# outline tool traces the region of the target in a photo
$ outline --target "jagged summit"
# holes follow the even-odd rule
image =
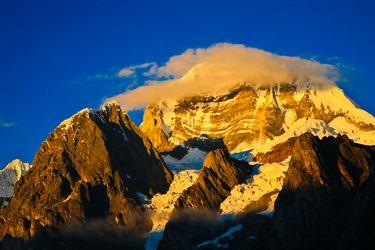
[[[31,167],[32,166],[28,163],[23,162],[19,159],[15,159],[8,164],[7,165],[2,171],[7,170],[14,170],[18,179],[20,179]]]
[[[108,102],[103,105],[102,105],[100,109],[84,108],[79,111],[70,117],[66,119],[59,124],[57,128],[59,128],[68,130],[73,125],[75,120],[84,117],[89,118],[91,115],[91,117],[100,115],[103,112],[110,112],[110,110],[116,110],[122,112],[123,112],[127,115],[125,111],[122,110],[119,104],[115,101],[110,101],[112,102]]]
[[[151,196],[157,193],[165,193],[173,179],[172,175],[149,140],[118,105],[110,104],[99,110],[84,109],[63,122],[46,139],[35,156],[33,163],[33,167],[16,185],[13,198],[8,206],[0,212],[0,238],[5,236],[26,239],[52,234],[56,231],[62,230],[65,225],[75,222],[83,222],[93,219],[105,220],[114,225],[125,225],[129,230],[146,231],[152,227],[151,223],[144,211],[140,195]]]

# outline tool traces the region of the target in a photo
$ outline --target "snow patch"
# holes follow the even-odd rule
[[[177,172],[178,172],[189,169],[193,169],[197,170],[201,169],[204,160],[207,154],[207,152],[202,151],[197,148],[189,148],[187,154],[181,159],[177,159],[169,155],[162,156],[163,159],[166,164],[170,170]]]
[[[147,196],[140,192],[136,192],[136,194],[138,198],[141,203],[141,204],[145,205],[150,204],[151,201],[150,200]]]
[[[232,234],[243,229],[243,226],[240,224],[233,227],[229,228],[227,232],[226,232],[222,235],[212,240],[206,241],[198,245],[197,248],[213,245],[219,248],[228,248],[228,246],[229,245],[220,243],[220,241],[221,241],[227,238],[230,240],[234,239],[233,238]]]
[[[58,127],[59,128],[64,130],[68,130],[73,126],[75,118],[83,115],[88,117],[90,113],[92,110],[88,108],[84,108],[77,113],[71,117],[67,119],[66,119],[59,124]]]
[[[291,109],[290,109],[286,111],[284,119],[284,122],[287,128],[290,128],[294,123],[297,119],[297,115],[295,110]]]
[[[306,132],[310,132],[315,135],[321,138],[325,136],[336,136],[337,134],[335,131],[335,129],[326,124],[324,121],[318,119],[308,118],[301,118],[292,124],[288,130],[283,134],[275,138],[266,140],[265,142],[257,145],[252,153],[255,155],[259,153],[263,153],[271,151],[273,147],[279,144],[286,142],[289,138],[294,137],[301,135]]]
[[[186,170],[178,173],[174,175],[174,179],[169,188],[168,192],[165,194],[157,194],[153,196],[150,203],[147,207],[151,213],[151,217],[153,224],[153,228],[149,233],[145,248],[150,250],[153,249],[157,249],[158,242],[161,240],[165,226],[168,221],[172,211],[173,211],[175,202],[178,199],[182,192],[194,184],[197,179],[199,175],[199,170]]]
[[[293,123],[285,133],[280,136],[270,139],[263,143],[256,145],[253,151],[254,155],[267,152],[272,151],[273,147],[279,144],[286,142],[290,138],[299,136],[306,132],[310,132],[320,138],[331,136],[335,137],[339,134],[345,134],[351,139],[358,143],[366,145],[375,145],[375,131],[364,131],[360,129],[353,124],[349,123],[344,117],[337,117],[328,124],[323,121],[318,119],[308,118],[303,118],[299,119]]]
[[[347,113],[348,116],[356,122],[363,122],[367,124],[371,124],[375,125],[375,120],[374,116],[363,110],[357,107],[357,105],[349,98],[344,94],[343,90],[335,86],[330,87],[332,88],[318,89],[314,89],[318,94],[309,96],[312,101],[317,108],[320,108],[322,105],[327,108],[336,113]]]
[[[18,159],[16,159],[9,163],[4,169],[0,171],[0,197],[3,198],[9,198],[13,196],[13,192],[14,186],[19,179],[29,171],[29,169],[33,166]]]
[[[330,127],[334,128],[337,134],[345,134],[350,138],[356,142],[361,144],[368,145],[375,145],[375,131],[365,131],[361,130],[353,124],[349,123],[344,117],[337,117],[329,123]]]
[[[249,162],[254,160],[254,158],[252,154],[252,151],[250,150],[245,150],[247,151],[243,151],[229,154],[231,155],[229,156],[238,160]]]
[[[262,196],[275,190],[281,190],[285,177],[285,173],[288,169],[289,159],[287,161],[282,163],[269,163],[259,166],[258,168],[252,176],[246,183],[235,186],[231,191],[230,195],[221,203],[220,208],[224,214],[236,214],[242,212],[246,206],[260,199]],[[275,197],[271,197],[272,202],[269,205],[267,211],[273,212],[274,200],[276,200],[277,194]]]

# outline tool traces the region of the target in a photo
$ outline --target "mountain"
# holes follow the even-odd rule
[[[128,116],[117,104],[108,104],[100,110],[94,110],[84,109],[60,124],[48,137],[36,153],[31,170],[16,184],[13,197],[9,205],[4,209],[0,211],[0,237],[3,241],[3,246],[11,247],[15,244],[13,239],[21,239],[30,246],[31,242],[35,243],[34,247],[67,248],[74,248],[74,244],[85,244],[86,248],[120,247],[129,246],[129,241],[134,243],[137,233],[144,233],[150,230],[152,226],[151,220],[146,213],[142,203],[145,196],[150,198],[157,193],[165,193],[168,189],[173,177],[156,150],[147,138]],[[103,237],[108,230],[108,238]],[[61,240],[54,241],[55,237]]]
[[[145,110],[144,119],[139,129],[117,103],[110,103],[97,110],[84,109],[61,123],[46,139],[35,155],[32,168],[21,178],[22,172],[27,166],[17,162],[3,171],[2,183],[18,180],[12,193],[7,189],[7,197],[13,196],[8,205],[0,210],[0,248],[9,249],[201,249],[371,249],[375,247],[375,218],[373,214],[375,207],[375,176],[375,117],[356,106],[337,86],[323,87],[307,82],[257,87],[250,84],[242,84],[226,93],[187,97],[176,101],[168,100],[151,105]]]
[[[260,234],[265,233],[263,229],[265,221],[269,222],[275,212],[279,194],[283,187],[291,158],[295,150],[296,141],[307,132],[322,139],[329,136],[340,137],[343,133],[355,142],[364,145],[375,145],[375,117],[361,109],[335,85],[320,86],[305,80],[304,82],[259,87],[248,83],[240,85],[226,93],[215,95],[190,96],[179,100],[163,100],[148,107],[145,111],[143,122],[140,127],[162,155],[169,168],[176,172],[186,169],[201,169],[197,181],[180,194],[179,198],[173,201],[176,208],[168,223],[160,245],[162,249],[172,249],[176,248],[189,249],[194,248],[194,244],[189,239],[197,243],[205,238],[202,234],[215,236],[226,233],[225,228],[238,226],[237,222],[219,223],[207,221],[199,216],[201,209],[216,211],[213,215],[202,215],[210,217],[232,217],[241,218],[243,214],[251,214],[250,219],[245,216],[245,220],[259,225]],[[203,162],[214,150],[227,148],[231,154],[226,156],[251,161],[251,175],[232,185],[225,182],[231,175],[223,171],[214,171],[210,173]],[[193,209],[194,215],[175,212],[186,208]],[[187,227],[198,220],[206,221],[194,225],[191,230]],[[179,243],[170,245],[166,242],[178,238]],[[244,231],[250,232],[254,231],[244,226]]]
[[[320,137],[341,134],[346,134],[357,143],[368,145],[375,145],[375,117],[361,109],[343,93],[341,89],[334,85],[322,86],[306,81],[295,83],[281,83],[276,85],[259,87],[246,83],[220,95],[209,95],[193,96],[173,101],[164,101],[151,105],[145,110],[144,119],[140,127],[160,152],[169,152],[180,147],[190,148],[189,139],[201,140],[203,146],[210,139],[221,139],[230,152],[239,152],[247,150],[253,150],[253,155],[265,153],[270,151],[279,144],[284,143],[290,138],[309,132]]]
[[[272,219],[272,234],[277,245],[272,247],[276,249],[364,249],[375,249],[375,217],[373,213],[375,206],[375,147],[357,144],[350,140],[346,135],[335,138],[327,137],[320,140],[307,132],[297,139],[286,175],[283,187],[279,194],[275,206],[275,212]]]
[[[231,190],[238,184],[245,182],[246,176],[250,173],[251,168],[248,164],[229,157],[229,153],[224,150],[219,149],[209,152],[203,163],[203,165],[196,182],[182,193],[175,203],[175,209],[188,209],[217,210],[221,202],[229,195]]]
[[[198,210],[193,213],[183,212],[175,216],[167,223],[163,237],[158,249],[268,249],[272,250],[287,249],[375,249],[375,217],[373,212],[375,208],[375,180],[374,176],[375,160],[375,147],[358,144],[351,140],[347,136],[325,137],[321,139],[308,132],[297,137],[293,146],[293,151],[281,190],[276,199],[273,213],[263,213],[258,209],[267,198],[263,196],[256,202],[249,200],[250,205],[241,213],[234,217],[230,217]]]
[[[9,202],[13,194],[14,185],[15,185],[17,181],[19,181],[21,177],[25,175],[27,171],[31,168],[31,164],[25,163],[18,159],[15,159],[7,165],[4,169],[0,171],[0,207],[6,206]]]

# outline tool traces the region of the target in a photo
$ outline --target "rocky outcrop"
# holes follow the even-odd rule
[[[74,225],[84,225],[92,221],[101,221],[106,224],[114,225],[114,228],[123,227],[134,232],[147,232],[151,227],[151,223],[145,214],[138,192],[150,197],[156,193],[162,193],[167,191],[173,177],[148,139],[117,104],[109,104],[101,110],[83,110],[61,124],[50,134],[38,151],[33,162],[33,167],[16,185],[13,197],[8,207],[0,211],[0,238],[29,240],[42,237],[57,237]]]
[[[19,181],[22,176],[26,174],[26,172],[31,168],[31,164],[25,163],[18,159],[15,159],[7,165],[4,169],[0,171],[0,207],[6,206],[9,202],[13,194],[14,185],[15,185],[17,181]]]
[[[266,152],[262,152],[258,153],[255,157],[256,161],[264,163],[282,162],[290,156],[291,156],[293,151],[295,141],[296,141],[297,137],[291,137],[286,141],[282,143],[275,145],[270,151]]]
[[[161,108],[155,105],[149,107],[145,110],[144,115],[143,121],[140,126],[140,128],[152,142],[155,147],[159,149],[160,152],[168,152],[174,150],[174,145],[168,141],[171,132],[168,127],[163,124],[165,124],[163,118],[163,112]]]
[[[299,137],[296,141],[283,187],[276,201],[274,215],[272,221],[272,237],[274,241],[270,248],[277,249],[373,249],[375,245],[375,217],[373,212],[375,208],[375,177],[374,173],[375,163],[375,147],[365,146],[354,143],[346,136],[331,137],[320,139],[311,135],[309,132]]]
[[[196,183],[183,192],[175,204],[175,209],[180,209],[184,208],[217,210],[220,204],[230,193],[233,187],[245,181],[246,177],[250,170],[250,167],[247,163],[231,158],[226,150],[220,149],[209,152],[204,161],[203,165]]]

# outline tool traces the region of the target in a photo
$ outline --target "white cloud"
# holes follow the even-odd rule
[[[0,127],[6,128],[13,127],[16,125],[12,122],[8,121],[4,119],[0,119]]]
[[[193,95],[222,93],[239,84],[245,82],[252,84],[254,87],[282,83],[301,82],[307,80],[321,86],[327,86],[333,84],[338,76],[336,68],[331,65],[326,64],[322,64],[314,60],[303,59],[298,57],[282,56],[258,49],[244,46],[240,44],[220,43],[207,48],[193,49],[188,49],[182,54],[171,57],[163,66],[159,67],[154,63],[147,63],[141,68],[152,67],[143,75],[147,76],[153,76],[160,80],[146,81],[145,85],[110,98],[118,102],[127,110],[143,108],[152,103],[157,102],[162,99],[168,100],[170,99],[174,100],[180,98]],[[122,74],[127,75],[133,74],[135,69],[141,65],[125,68]]]
[[[157,67],[156,63],[152,62],[148,62],[150,63],[145,63],[137,65],[126,67],[122,69],[118,72],[118,76],[121,77],[128,77],[135,74],[137,69],[141,69],[148,68],[150,67],[150,70]]]

